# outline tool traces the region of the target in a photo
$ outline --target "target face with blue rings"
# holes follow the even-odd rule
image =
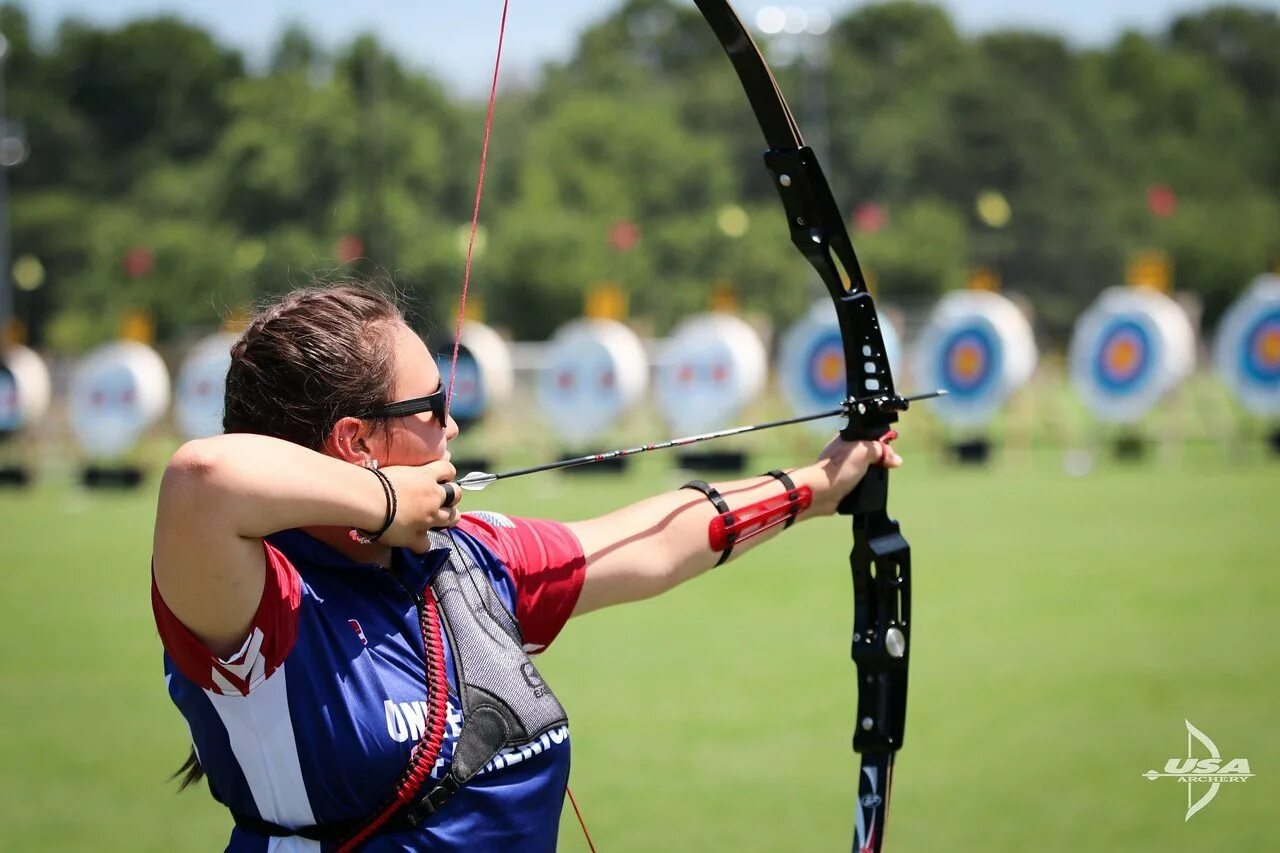
[[[1264,275],[1257,278],[1223,316],[1215,345],[1215,363],[1218,371],[1244,407],[1254,414],[1265,417],[1280,417],[1280,275]]]
[[[449,400],[449,415],[461,425],[473,424],[483,416],[487,407],[487,403],[482,373],[475,357],[465,346],[460,346],[456,366],[456,376],[452,377],[453,393]],[[446,389],[450,386],[451,353],[448,357],[442,354],[436,357],[436,362]]]
[[[1152,367],[1156,362],[1152,337],[1138,318],[1120,316],[1111,319],[1098,335],[1093,354],[1093,374],[1099,387],[1108,393],[1120,396],[1140,391],[1144,385],[1150,382],[1154,374]]]
[[[949,392],[947,396],[931,404],[931,411],[945,424],[952,428],[973,429],[986,427],[1007,403],[1010,397],[1030,379],[1036,368],[1038,354],[1030,321],[1012,300],[999,294],[985,291],[953,291],[944,295],[933,308],[917,339],[913,355],[916,386],[922,389],[941,389]]]
[[[799,415],[839,406],[847,394],[844,347],[834,307],[829,300],[821,300],[814,303],[806,314],[783,334],[780,340],[777,368],[779,388],[794,413]],[[899,364],[900,348],[898,336],[888,316],[882,315],[879,321],[887,357],[896,372]],[[809,422],[806,426],[816,434],[829,433],[840,424],[837,416],[829,420]]]
[[[1260,385],[1271,386],[1280,386],[1280,306],[1258,318],[1244,336],[1244,345],[1241,349],[1241,372]]]
[[[959,402],[966,398],[978,399],[998,390],[1003,371],[1001,343],[989,325],[976,321],[968,325],[958,327],[946,334],[938,345],[938,361],[937,374],[941,380],[941,387]]]
[[[836,405],[845,397],[846,385],[846,376],[843,344],[838,328],[824,332],[810,343],[804,361],[807,368],[803,376],[809,394],[815,399]]]
[[[22,411],[19,399],[17,383],[15,376],[7,367],[0,363],[0,434],[4,434],[17,431],[22,425]]]
[[[1105,289],[1076,322],[1069,350],[1069,363],[1073,386],[1093,415],[1101,422],[1135,424],[1194,370],[1196,349],[1195,331],[1187,312],[1171,296],[1145,287],[1113,287]]]

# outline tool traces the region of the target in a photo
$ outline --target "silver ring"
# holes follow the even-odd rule
[[[451,507],[455,506],[460,495],[460,490],[451,482],[440,483],[445,493],[445,500],[442,506]]]

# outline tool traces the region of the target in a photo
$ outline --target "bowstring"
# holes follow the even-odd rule
[[[450,365],[450,380],[446,397],[446,414],[451,403],[456,379],[456,367],[459,357],[461,335],[465,319],[465,309],[472,268],[487,161],[488,150],[494,119],[496,97],[509,4],[509,0],[504,0],[490,91],[489,95],[472,217],[464,269],[464,276],[455,328],[455,334]],[[566,791],[590,849],[594,853],[596,849],[571,791],[566,787]]]
[[[451,406],[456,378],[456,368],[459,357],[461,336],[465,320],[466,303],[471,275],[487,161],[487,157],[494,116],[496,98],[509,1],[504,0],[483,137],[475,196],[464,270],[464,276],[456,321],[450,368],[450,379],[445,403],[446,419]]]
[[[578,805],[570,788],[566,784],[566,792],[584,834],[588,846],[591,853],[597,853],[596,848],[590,835]]]

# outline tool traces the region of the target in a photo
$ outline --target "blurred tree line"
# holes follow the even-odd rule
[[[439,82],[407,68],[367,35],[326,53],[299,27],[282,33],[265,68],[248,70],[242,56],[199,29],[172,18],[142,19],[113,30],[65,20],[49,43],[36,42],[20,6],[0,7],[0,30],[6,38],[7,111],[22,126],[30,156],[9,172],[14,255],[39,259],[45,285],[16,295],[34,343],[74,351],[115,334],[124,312],[146,310],[163,341],[206,330],[258,298],[322,276],[388,273],[443,328],[459,292],[484,116],[483,105],[451,98]],[[1058,341],[1098,289],[1123,281],[1125,258],[1137,248],[1164,248],[1175,261],[1177,287],[1201,294],[1211,322],[1249,279],[1280,257],[1280,17],[1268,11],[1223,7],[1180,17],[1157,37],[1128,33],[1106,49],[1076,49],[1051,34],[1013,31],[963,38],[943,10],[912,1],[858,7],[776,69],[804,130],[814,138],[863,258],[887,301],[922,305],[981,265],[997,269],[1007,289],[1029,295],[1044,330]],[[474,283],[491,320],[522,338],[540,338],[580,310],[585,289],[609,279],[630,290],[632,311],[662,329],[682,314],[704,307],[714,282],[731,282],[746,307],[789,321],[815,296],[810,274],[789,246],[776,197],[761,163],[761,139],[736,78],[698,13],[671,0],[632,0],[580,36],[574,55],[529,86],[506,88],[497,108]],[[981,212],[978,198],[1007,202]]]

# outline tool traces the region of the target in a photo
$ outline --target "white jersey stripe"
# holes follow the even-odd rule
[[[322,849],[320,842],[302,838],[298,836],[287,836],[270,838],[268,846],[268,853],[319,853]]]
[[[285,665],[281,665],[269,678],[257,685],[248,696],[226,696],[210,690],[205,691],[227,732],[232,752],[247,782],[260,815],[265,820],[291,827],[315,824],[312,808],[306,791],[299,759],[296,738],[289,711]],[[272,846],[272,850],[301,850],[310,848]]]

